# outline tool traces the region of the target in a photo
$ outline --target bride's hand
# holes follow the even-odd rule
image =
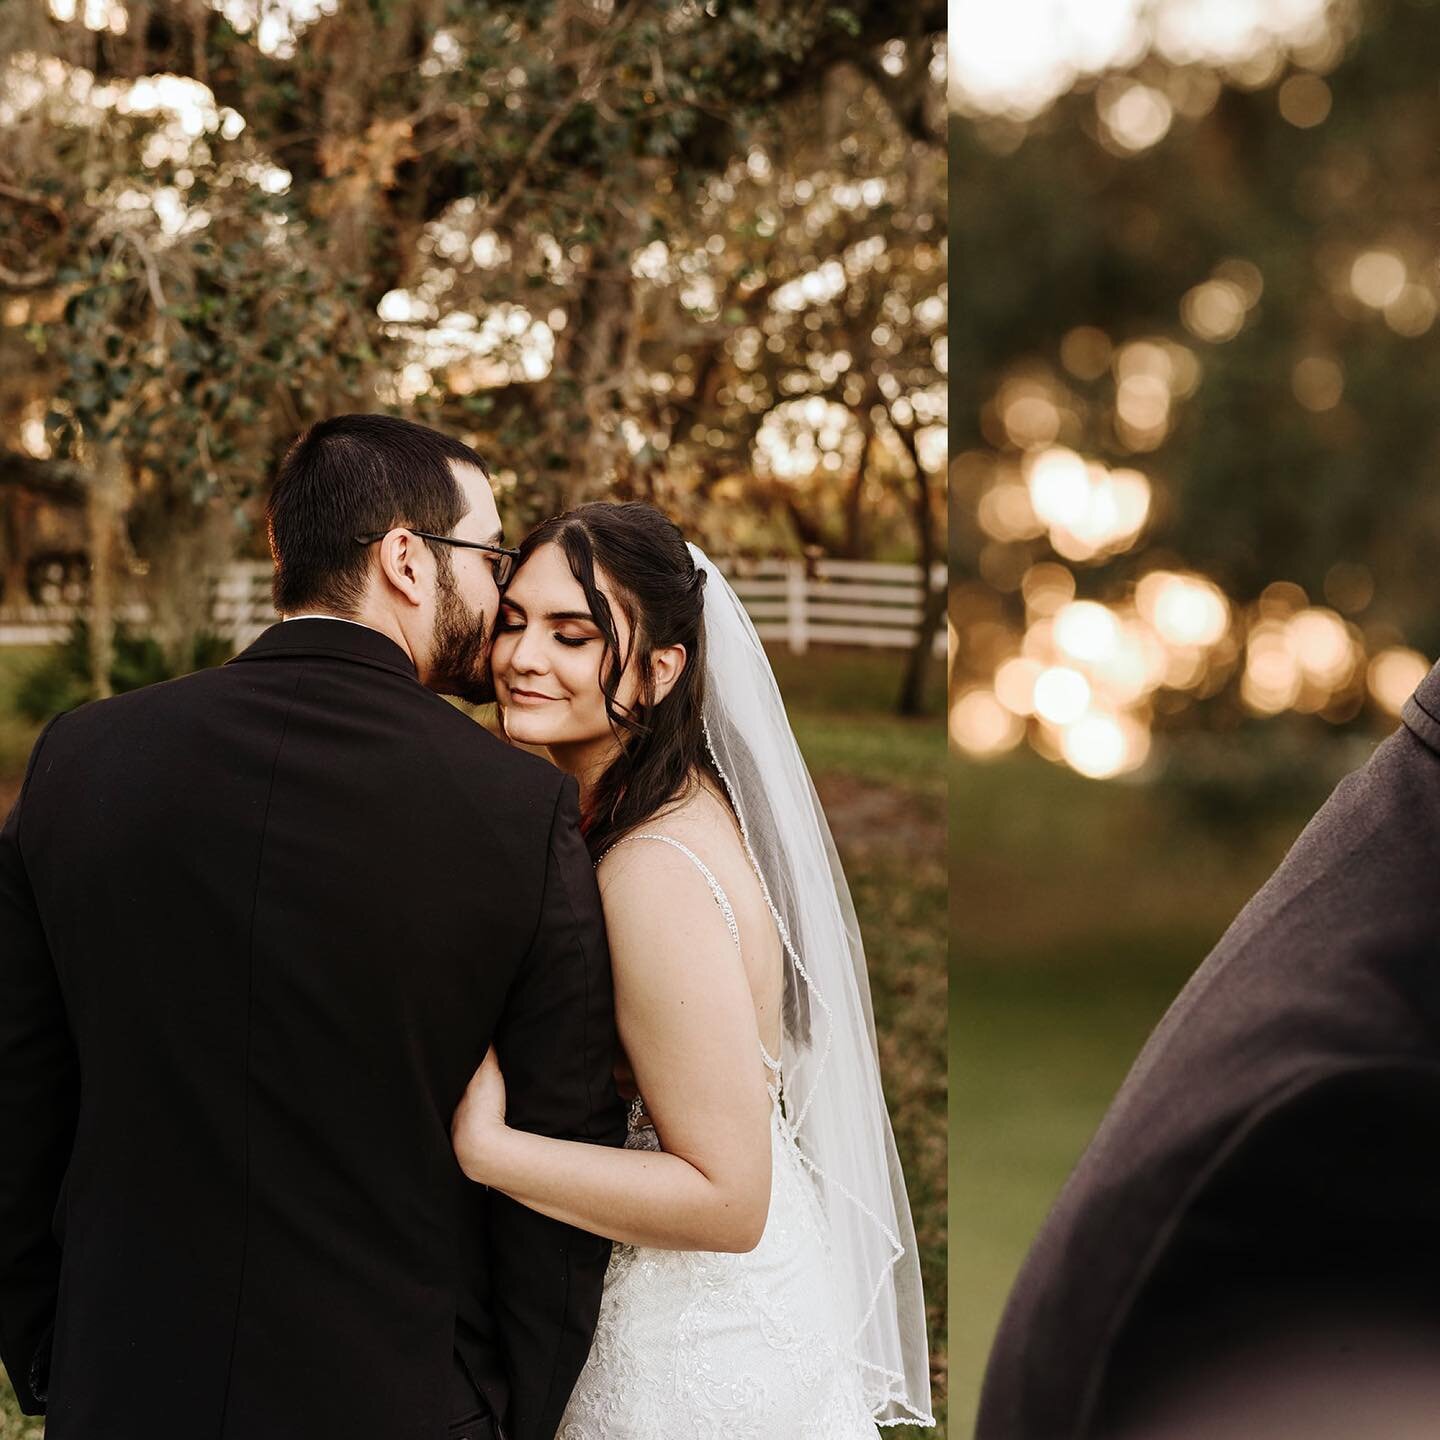
[[[495,1184],[495,1163],[499,1147],[506,1134],[506,1094],[504,1077],[492,1046],[468,1084],[452,1119],[452,1145],[462,1170],[471,1180],[485,1184]]]

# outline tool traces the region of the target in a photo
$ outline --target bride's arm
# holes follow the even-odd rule
[[[664,1151],[620,1150],[529,1134],[503,1124],[503,1082],[492,1058],[477,1072],[456,1113],[453,1130],[456,1153],[465,1174],[548,1216],[621,1242],[660,1248],[741,1251],[753,1248],[764,1229],[770,1194],[770,1101],[766,1090],[753,1000],[743,966],[723,918],[698,871],[668,845],[634,844],[615,852],[602,866],[601,885],[614,974],[619,1034]]]

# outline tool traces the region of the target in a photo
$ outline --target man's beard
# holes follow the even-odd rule
[[[437,566],[437,608],[432,634],[429,688],[437,693],[451,695],[472,704],[486,704],[495,700],[490,664],[490,642],[483,613],[469,611],[459,593],[449,566]]]

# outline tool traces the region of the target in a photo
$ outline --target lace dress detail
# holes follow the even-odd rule
[[[864,1399],[858,1362],[846,1352],[837,1328],[827,1229],[819,1199],[784,1115],[782,1064],[760,1043],[771,1102],[772,1189],[767,1223],[756,1249],[744,1254],[667,1250],[616,1244],[609,1265],[594,1342],[562,1420],[556,1440],[875,1440],[878,1432]],[[672,836],[649,832],[624,839],[663,841],[687,856],[704,877],[739,951],[741,942],[732,906],[715,876],[696,854]],[[661,1144],[638,1096],[632,1105],[626,1148],[658,1150]]]

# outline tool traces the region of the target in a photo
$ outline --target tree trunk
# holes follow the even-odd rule
[[[137,516],[132,508],[129,526],[139,556],[147,563],[145,591],[151,614],[150,631],[165,653],[171,673],[184,674],[193,666],[198,639],[216,629],[211,607],[215,580],[235,554],[237,530],[225,506],[209,505],[195,509],[182,501],[168,505],[157,514]]]
[[[845,502],[845,513],[843,557],[849,559],[859,559],[863,557],[864,535],[864,504],[871,452],[874,442],[874,424],[870,417],[868,404],[862,404],[858,415],[862,436],[862,443],[857,465]]]
[[[633,253],[645,235],[647,217],[638,206],[612,205],[612,226],[594,243],[578,304],[567,328],[576,327],[571,357],[579,404],[588,428],[582,431],[570,421],[563,450],[565,462],[553,500],[554,508],[563,509],[600,491],[599,480],[610,482],[604,487],[625,498],[632,498],[633,464],[617,421],[621,412],[635,412],[638,333],[637,294],[630,268]],[[654,179],[661,171],[652,161],[641,165]]]
[[[924,690],[934,640],[946,610],[946,593],[943,586],[932,586],[929,581],[929,563],[925,567],[925,596],[921,618],[914,647],[910,653],[897,707],[897,714],[908,717],[921,716],[924,712]]]
[[[112,695],[111,674],[114,657],[114,632],[116,620],[116,578],[119,524],[125,500],[125,475],[123,458],[114,443],[100,443],[93,447],[93,468],[87,496],[87,515],[91,566],[88,622],[92,694],[99,699]]]
[[[914,495],[912,509],[918,543],[922,593],[921,617],[898,697],[897,713],[912,718],[924,714],[924,690],[934,639],[946,609],[946,588],[931,584],[931,571],[938,558],[937,553],[933,499],[929,477],[922,463],[912,432],[896,424],[896,430],[909,452],[914,469]]]

